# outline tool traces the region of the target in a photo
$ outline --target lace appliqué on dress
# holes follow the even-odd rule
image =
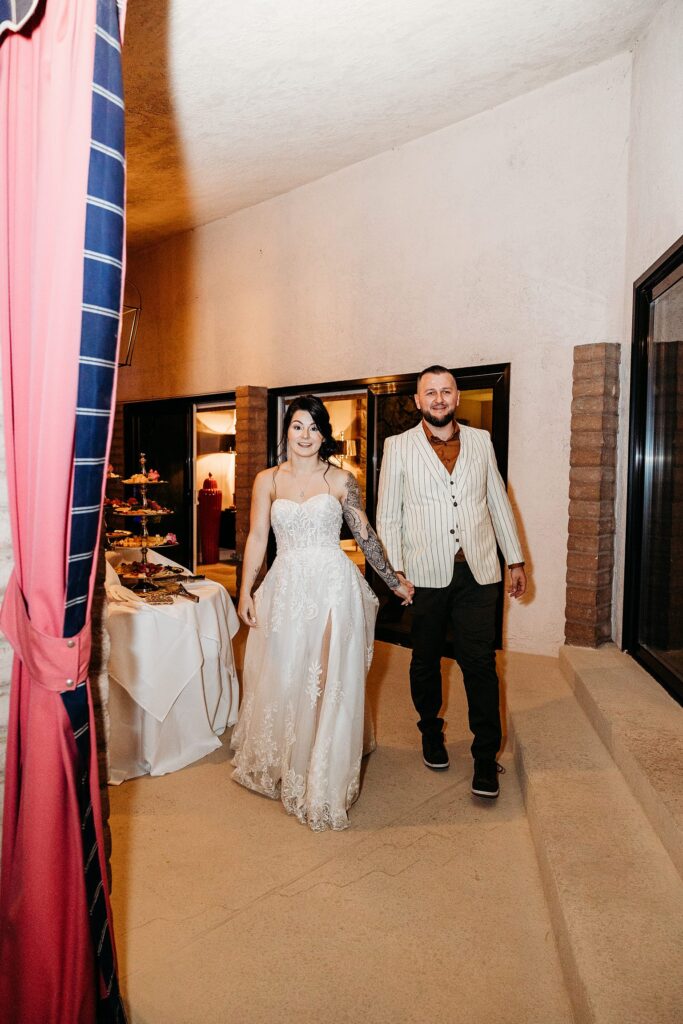
[[[371,749],[366,739],[373,732],[364,731],[366,674],[370,659],[378,601],[354,565],[340,549],[341,506],[334,496],[322,493],[300,505],[280,498],[272,505],[271,519],[278,546],[277,558],[255,595],[258,626],[250,631],[245,658],[243,705],[233,735],[235,781],[264,795],[281,799],[286,811],[315,831],[348,828],[347,810],[359,793],[361,752]]]

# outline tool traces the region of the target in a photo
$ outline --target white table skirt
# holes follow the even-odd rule
[[[110,765],[109,781],[114,784],[144,774],[160,775],[183,767],[220,747],[219,735],[237,720],[239,694],[231,641],[240,624],[226,589],[212,580],[187,586],[201,599],[196,603],[177,597],[173,605],[147,605],[120,584],[113,567],[121,561],[141,560],[139,549],[126,549],[107,554],[107,628],[112,642],[109,665]],[[173,565],[178,564],[150,550],[148,560]]]

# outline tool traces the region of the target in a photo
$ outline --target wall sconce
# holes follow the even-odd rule
[[[136,337],[142,305],[140,292],[132,282],[126,281],[124,289],[124,296],[121,319],[121,337],[119,355],[124,357],[118,361],[118,367],[131,366]]]
[[[352,459],[356,460],[358,457],[358,439],[345,439],[343,430],[340,435],[340,449],[339,453],[340,457],[340,467],[343,469],[344,459]]]

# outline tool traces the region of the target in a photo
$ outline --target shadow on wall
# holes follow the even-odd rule
[[[161,242],[160,224],[175,224],[177,232],[192,220],[192,201],[187,184],[184,155],[174,107],[169,46],[170,4],[129,4],[123,58],[126,108],[128,256],[127,281],[137,287],[141,293],[142,307],[133,365],[119,370],[118,401],[145,399],[188,393],[186,388],[170,386],[169,373],[177,374],[191,362],[191,353],[185,349],[192,332],[189,320],[196,305],[192,300],[192,246],[185,234],[182,245],[172,246],[163,267],[163,288],[153,274],[148,274],[145,251]],[[169,366],[167,347],[169,337],[173,337],[174,367]]]
[[[136,398],[152,398],[163,395],[163,371],[166,332],[171,328],[175,339],[187,338],[182,316],[177,322],[172,319],[174,311],[161,309],[154,281],[137,281],[136,269],[144,262],[144,249],[156,243],[155,224],[171,212],[172,219],[186,219],[192,205],[185,182],[181,144],[178,136],[169,75],[170,56],[168,50],[170,4],[128,4],[123,52],[124,89],[126,109],[127,185],[127,279],[141,291],[142,308],[132,366],[119,368],[115,427],[111,454],[117,474],[136,472],[139,466],[124,465],[121,402]],[[188,309],[184,299],[191,285],[191,248],[185,245],[164,273],[172,274],[175,294],[184,298],[178,308]],[[107,713],[106,671],[99,681],[98,736],[105,734]],[[116,849],[117,877],[125,882],[128,872],[128,844],[119,842]],[[155,180],[165,183],[154,196],[148,192],[149,174],[155,167]],[[106,783],[103,778],[103,812],[108,816]],[[96,598],[104,596],[103,587],[97,587]],[[158,460],[159,469],[164,471],[165,467],[161,456]],[[93,607],[95,621],[102,610]],[[176,352],[184,347],[176,343]]]

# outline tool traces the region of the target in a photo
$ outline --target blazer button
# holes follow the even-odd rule
[[[450,532],[451,534],[455,534],[455,530],[453,529],[451,529]]]

